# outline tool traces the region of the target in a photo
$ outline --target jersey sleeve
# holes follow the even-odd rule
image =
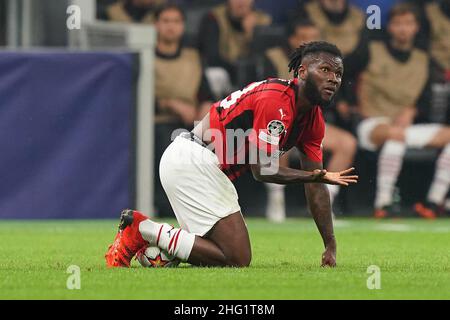
[[[249,143],[269,155],[277,153],[282,140],[285,136],[286,132],[286,128],[290,120],[290,113],[288,109],[290,107],[289,102],[281,99],[267,98],[263,99],[258,99],[256,102],[255,112],[254,110],[253,129],[249,137]]]
[[[320,110],[311,116],[309,123],[310,125],[309,130],[305,130],[301,138],[297,142],[297,148],[308,157],[311,161],[316,162],[322,162],[323,158],[322,143],[324,138],[325,132],[325,122],[322,114]]]

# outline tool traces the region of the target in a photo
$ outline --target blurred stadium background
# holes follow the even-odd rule
[[[160,216],[173,216],[160,186],[155,168],[162,150],[168,143],[173,127],[191,127],[183,114],[182,119],[165,121],[164,114],[158,111],[158,73],[155,49],[157,42],[154,12],[165,1],[63,0],[0,0],[0,133],[0,169],[2,182],[0,188],[0,218],[14,219],[67,218],[116,218],[122,208],[131,207]],[[254,26],[248,52],[225,65],[215,62],[205,41],[214,31],[207,26],[209,12],[225,1],[180,0],[175,2],[183,7],[186,18],[182,46],[193,48],[199,53],[207,88],[196,102],[199,117],[202,106],[225,96],[233,90],[265,76],[265,53],[269,48],[282,45],[287,41],[286,30],[311,1],[279,0],[256,0],[254,6],[271,19]],[[399,179],[397,202],[401,205],[400,215],[413,216],[412,208],[415,202],[424,200],[432,179],[439,150],[408,149]],[[375,191],[378,153],[358,148],[353,162],[360,176],[360,184],[339,192],[334,205],[336,215],[372,216]],[[450,124],[450,90],[449,61],[440,62],[445,66],[432,74],[427,106],[420,106],[422,121]],[[250,173],[236,182],[244,214],[248,216],[263,216],[267,206],[267,191],[264,185],[254,181]],[[382,40],[387,37],[385,29],[388,10],[399,1],[350,1],[348,3],[365,17],[368,5],[377,5],[381,8],[382,29],[358,31],[359,41]],[[407,1],[418,7],[423,22],[416,38],[417,47],[431,55],[431,28],[425,7],[438,1]],[[287,216],[307,216],[302,186],[289,186],[285,189]],[[356,108],[344,116],[334,108],[328,115],[330,122],[354,135],[360,117]],[[80,7],[81,28],[69,30],[67,23],[73,12],[66,12],[70,4]],[[181,72],[170,80],[175,91],[186,85]],[[223,73],[216,74],[218,65],[227,71],[228,79],[223,80]],[[292,156],[289,164],[298,168],[298,161]]]

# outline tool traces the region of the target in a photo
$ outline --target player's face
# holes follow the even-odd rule
[[[159,39],[166,42],[176,42],[180,41],[182,36],[184,32],[184,20],[182,14],[178,10],[174,9],[170,9],[162,12],[155,24]]]
[[[320,33],[319,29],[313,26],[301,26],[297,27],[294,34],[289,37],[289,43],[291,48],[294,49],[305,43],[320,40]]]
[[[391,20],[388,25],[388,31],[392,38],[396,41],[403,43],[412,43],[419,29],[419,26],[413,13],[406,13],[405,14],[394,16]]]
[[[319,55],[309,58],[306,63],[306,73],[304,73],[305,79],[305,92],[309,101],[313,104],[318,104],[325,108],[330,103],[341,86],[343,71],[343,64],[342,59],[327,53],[320,53]]]
[[[233,17],[240,18],[244,17],[247,15],[252,11],[254,0],[228,0],[228,5],[231,13]]]

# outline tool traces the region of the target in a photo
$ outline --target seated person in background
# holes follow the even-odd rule
[[[270,77],[275,77],[285,79],[289,79],[293,77],[289,72],[287,67],[290,54],[302,44],[314,41],[320,40],[320,31],[310,20],[299,20],[287,26],[287,40],[284,46],[271,48],[265,52],[264,74],[265,78]],[[331,124],[327,123],[323,143],[323,149],[331,153],[331,157],[327,166],[330,171],[340,171],[351,166],[357,146],[356,139],[350,133]],[[274,222],[281,222],[285,220],[285,202],[284,185],[266,183],[268,194],[268,203],[266,213],[267,218]],[[328,185],[331,205],[339,191],[339,186],[335,185]],[[280,159],[280,166],[289,167],[289,154],[285,154]]]
[[[117,22],[140,23],[145,23],[152,24],[154,21],[154,13],[158,7],[166,2],[165,0],[123,0],[113,4],[108,7],[106,12],[108,20]]]
[[[161,185],[159,177],[159,162],[164,151],[171,142],[171,136],[174,130],[181,128],[192,128],[195,120],[201,118],[201,109],[208,110],[213,99],[203,72],[200,55],[196,49],[183,47],[182,38],[184,33],[185,19],[184,13],[179,6],[172,4],[167,4],[160,7],[155,14],[155,27],[157,31],[157,39],[155,63],[155,91],[156,101],[155,124],[155,204],[159,211],[166,211],[171,209]]]
[[[418,16],[414,6],[404,3],[393,6],[390,12],[387,26],[388,38],[384,41],[370,41],[367,45],[363,45],[353,54],[345,58],[351,62],[345,72],[351,75],[361,72],[358,85],[357,98],[360,110],[364,118],[358,126],[357,131],[360,146],[368,150],[375,151],[379,150],[376,196],[375,201],[375,216],[381,218],[387,215],[392,207],[394,187],[401,169],[405,152],[407,147],[420,148],[444,148],[438,159],[434,178],[425,204],[417,203],[414,210],[424,218],[434,218],[438,207],[444,203],[450,182],[450,127],[437,124],[413,124],[420,107],[424,107],[430,99],[429,72],[430,59],[426,52],[414,47],[415,37],[419,29]]]
[[[431,84],[432,88],[431,107],[429,111],[430,118],[439,122],[450,124],[450,0],[443,0],[439,1],[430,1],[420,4],[422,14],[421,29],[419,33],[421,42],[429,51],[433,60],[431,72]]]
[[[201,24],[199,35],[199,47],[203,57],[208,67],[219,67],[225,69],[228,75],[224,76],[234,82],[236,74],[235,66],[238,60],[249,56],[250,52],[250,47],[253,37],[253,33],[256,26],[271,25],[271,17],[263,12],[254,9],[254,0],[229,0],[225,3],[214,8],[206,15]]]
[[[348,3],[348,0],[312,0],[303,4],[298,13],[294,14],[294,19],[309,19],[317,26],[320,31],[322,39],[335,44],[341,51],[344,56],[349,54],[354,51],[360,41],[361,35],[365,28],[365,14],[358,8]]]
[[[439,65],[443,71],[450,72],[450,0],[433,1],[433,0],[422,3],[424,0],[409,0],[412,2],[418,2],[423,12],[422,14],[421,29],[419,33],[420,38],[425,42],[425,46],[428,47],[432,57]]]
[[[450,72],[450,0],[443,0],[439,3],[435,1],[425,4],[425,10],[430,26],[430,31],[429,35],[431,55],[440,66],[448,72]]]

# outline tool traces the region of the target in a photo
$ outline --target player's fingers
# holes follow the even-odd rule
[[[340,181],[346,182],[346,183],[350,184],[354,184],[358,183],[358,180],[356,179],[341,179]]]
[[[359,181],[356,179],[344,179],[340,180],[348,183],[356,183]]]
[[[349,179],[357,179],[360,177],[357,175],[350,175],[352,176],[348,175],[341,175],[342,178]]]
[[[353,167],[350,168],[340,172],[340,175],[344,175],[349,173],[353,171],[354,171],[355,168]]]
[[[353,184],[358,183],[358,180],[352,179],[343,179],[345,180],[341,180],[347,183],[349,183]]]
[[[334,261],[326,260],[327,261],[323,261],[321,265],[321,267],[330,267],[332,268],[336,266],[336,263]]]

